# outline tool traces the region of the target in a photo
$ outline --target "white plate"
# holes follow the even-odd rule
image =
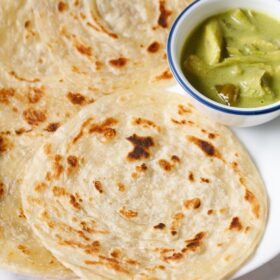
[[[280,207],[280,117],[271,122],[261,126],[250,128],[243,128],[233,129],[241,141],[245,146],[251,155],[257,166],[265,182],[270,200],[270,214],[265,234],[257,251],[253,257],[238,271],[235,277],[241,276],[249,272],[266,263],[280,253],[280,225],[279,221]],[[18,276],[0,270],[0,280],[33,280],[34,278]],[[177,86],[175,91],[178,91]]]

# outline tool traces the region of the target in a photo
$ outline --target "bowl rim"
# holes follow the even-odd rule
[[[248,116],[253,115],[259,115],[271,113],[280,110],[280,101],[265,106],[252,108],[246,108],[230,107],[217,102],[212,100],[201,93],[197,90],[187,81],[190,85],[190,86],[181,78],[176,68],[172,54],[172,51],[174,34],[177,30],[178,24],[181,19],[186,16],[187,12],[199,3],[208,0],[196,0],[190,4],[178,15],[173,23],[168,36],[167,45],[167,56],[170,69],[174,77],[184,90],[184,91],[190,95],[199,102],[206,106],[218,111],[225,113],[236,115],[244,115]]]

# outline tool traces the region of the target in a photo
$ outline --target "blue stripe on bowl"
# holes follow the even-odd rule
[[[213,104],[197,95],[181,78],[178,73],[175,66],[174,65],[171,53],[171,43],[174,31],[178,23],[178,22],[185,13],[195,5],[201,1],[204,1],[202,0],[196,0],[184,9],[180,14],[175,20],[172,26],[168,37],[167,46],[167,53],[169,65],[172,72],[174,76],[177,81],[183,88],[186,92],[187,92],[194,98],[203,104],[213,109],[226,113],[237,115],[258,115],[270,113],[276,111],[280,109],[280,104],[276,105],[273,107],[264,109],[258,108],[254,110],[251,109],[250,111],[244,111],[243,107],[243,111],[236,109],[230,108],[232,107],[226,108],[220,107],[218,103],[217,104]]]

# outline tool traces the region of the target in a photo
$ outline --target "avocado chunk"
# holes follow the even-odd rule
[[[224,103],[229,106],[233,106],[237,103],[239,95],[239,88],[233,84],[224,84],[222,85],[216,85],[215,87],[217,91],[218,95],[223,102]]]
[[[220,62],[221,57],[223,42],[223,38],[222,31],[220,25],[218,21],[214,19],[212,19],[207,23],[205,27],[203,36],[204,36],[203,40],[203,44],[202,47],[204,51],[201,53],[204,53],[203,59],[207,64],[212,65],[213,65]]]

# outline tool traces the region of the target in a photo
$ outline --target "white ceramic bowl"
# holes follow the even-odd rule
[[[197,0],[191,4],[178,16],[173,25],[170,32],[167,45],[168,62],[171,70],[176,80],[190,97],[194,104],[200,111],[208,116],[215,121],[230,126],[255,126],[269,121],[280,115],[280,101],[277,102],[270,105],[256,108],[241,108],[231,107],[221,104],[210,99],[199,92],[188,82],[181,69],[180,64],[182,49],[186,39],[194,29],[196,27],[202,22],[209,17],[227,10],[237,8],[242,8],[255,10],[266,14],[276,18],[280,19],[280,0]]]

